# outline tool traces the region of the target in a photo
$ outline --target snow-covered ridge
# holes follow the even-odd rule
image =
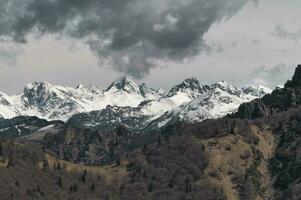
[[[159,98],[161,94],[152,89],[147,87],[145,84],[139,85],[133,81],[125,77],[122,77],[111,84],[109,88],[105,90],[98,86],[87,85],[89,86],[79,85],[75,88],[69,87],[65,87],[51,84],[47,82],[34,82],[27,84],[22,93],[18,95],[10,96],[0,92],[0,115],[4,118],[10,118],[21,115],[35,116],[50,120],[63,120],[65,121],[73,115],[78,113],[104,109],[108,105],[121,107],[126,106],[137,107],[142,101],[151,100]]]
[[[206,119],[219,118],[231,113],[235,112],[242,103],[248,102],[261,97],[271,92],[271,90],[262,86],[251,86],[244,88],[238,88],[233,86],[225,81],[221,81],[210,85],[204,86],[202,87],[206,89],[202,92],[195,98],[178,106],[176,106],[172,109],[162,114],[162,116],[158,118],[151,122],[149,126],[155,129],[177,121],[184,121],[190,123],[198,122],[202,121]],[[161,107],[165,107],[162,104]],[[159,104],[158,102],[155,103]]]
[[[256,87],[252,86],[240,89],[222,81],[211,85],[201,85],[199,81],[194,78],[190,78],[175,86],[167,93],[161,89],[155,90],[149,87],[145,84],[138,84],[126,77],[122,77],[111,84],[106,90],[98,86],[88,85],[90,86],[78,85],[76,88],[53,85],[47,82],[37,82],[29,83],[24,89],[22,94],[10,96],[0,92],[0,117],[9,118],[21,115],[34,116],[50,120],[67,120],[72,116],[79,113],[87,113],[96,110],[101,110],[109,106],[138,108],[132,112],[137,112],[137,116],[141,115],[146,116],[147,123],[165,116],[165,121],[167,120],[166,116],[172,117],[177,116],[178,119],[190,121],[199,121],[208,118],[220,117],[236,110],[240,104],[262,96],[271,91],[263,86]]]

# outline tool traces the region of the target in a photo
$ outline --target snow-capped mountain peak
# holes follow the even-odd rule
[[[60,99],[60,97],[62,92],[60,91],[54,86],[47,82],[34,82],[27,84],[27,85],[24,89],[23,93],[22,98],[25,102],[27,106],[32,106],[37,104],[44,103],[48,100]]]
[[[48,88],[52,86],[53,85],[46,81],[39,82],[37,81],[34,82],[32,82],[28,83],[25,87],[24,90],[29,90],[36,89],[40,87],[44,88]]]
[[[264,86],[260,85],[256,86],[249,86],[242,89],[245,94],[253,95],[254,96],[263,97],[263,96],[272,92],[272,90]]]
[[[151,115],[155,118],[162,115],[167,112],[185,103],[190,102],[190,101],[204,93],[205,93],[206,89],[207,86],[205,87],[204,88],[196,78],[190,78],[186,79],[181,83],[175,86],[165,95],[158,95],[161,97],[152,101],[145,102],[141,105],[143,105],[142,111]],[[164,94],[163,90],[161,93]]]
[[[155,99],[160,97],[162,95],[159,92],[149,87],[144,83],[139,86],[140,94],[145,98],[149,100],[151,99]]]
[[[232,89],[230,90],[235,90],[236,88],[232,85],[229,83],[225,81],[220,81],[211,85],[214,87],[215,86],[225,90]]]
[[[86,93],[90,93],[96,95],[100,94],[104,92],[102,88],[99,86],[91,85],[93,84],[85,85],[79,84],[75,89],[81,92]]]
[[[222,81],[215,83],[210,86],[211,90],[215,90],[218,89],[225,92],[235,95],[240,95],[241,91],[241,90],[235,87],[229,83],[225,81]]]
[[[106,91],[109,92],[123,91],[129,93],[129,94],[133,93],[140,94],[140,92],[139,85],[132,80],[127,77],[123,76],[125,77],[122,77],[113,82],[107,89]]]
[[[200,83],[197,79],[192,77],[192,78],[185,79],[183,82],[173,87],[167,95],[167,97],[171,97],[176,95],[180,93],[184,93],[186,94],[192,99],[196,97],[205,92],[205,89]]]

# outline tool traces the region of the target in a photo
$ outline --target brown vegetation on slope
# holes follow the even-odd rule
[[[1,149],[0,156],[0,200],[19,199],[25,200],[40,199],[50,199],[48,200],[59,199],[63,200],[70,199],[114,199],[117,194],[118,197],[118,183],[126,174],[123,168],[112,166],[106,168],[94,167],[87,167],[78,165],[55,159],[51,156],[46,154],[42,147],[8,141],[1,141],[0,144]],[[118,177],[117,181],[114,177]]]

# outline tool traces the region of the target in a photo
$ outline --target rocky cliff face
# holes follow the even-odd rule
[[[110,131],[115,128],[121,126],[126,126],[129,130],[133,130],[138,131],[143,129],[147,123],[150,118],[149,116],[142,113],[140,109],[141,108],[125,107],[108,106],[104,109],[99,111],[94,111],[87,113],[78,114],[73,116],[68,120],[67,125],[82,129],[90,129],[95,130]]]
[[[252,119],[267,116],[272,114],[276,112],[283,112],[295,108],[301,104],[301,64],[296,69],[294,75],[292,79],[286,83],[284,88],[277,88],[270,94],[265,95],[260,101],[256,100],[250,103],[242,104],[239,108],[237,113],[232,116],[234,117],[247,118]]]
[[[285,85],[286,88],[293,87],[301,87],[301,65],[298,65],[296,69],[293,77],[291,81],[288,81]]]

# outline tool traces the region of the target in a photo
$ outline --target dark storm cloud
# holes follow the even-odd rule
[[[208,31],[212,24],[226,18],[230,17],[238,11],[245,3],[252,0],[25,0],[21,3],[16,0],[0,0],[0,10],[1,14],[0,25],[5,28],[0,34],[13,36],[16,41],[22,42],[26,42],[26,36],[30,33],[44,34],[45,33],[52,33],[66,35],[73,38],[83,39],[89,43],[91,49],[99,56],[101,62],[106,61],[111,62],[116,70],[129,74],[135,77],[140,78],[148,74],[150,69],[155,66],[157,61],[166,60],[173,60],[180,61],[186,58],[197,55],[202,49],[202,37]],[[3,19],[2,17],[8,15],[10,19]]]

